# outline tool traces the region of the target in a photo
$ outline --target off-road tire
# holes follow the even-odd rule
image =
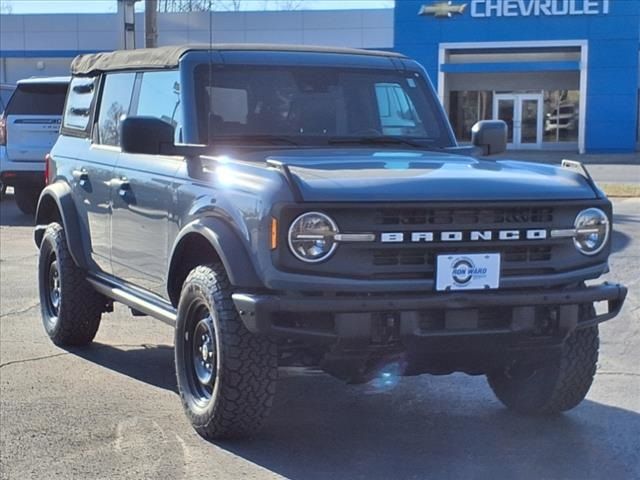
[[[34,215],[36,212],[40,190],[34,187],[22,186],[14,186],[14,196],[16,204],[23,213],[27,215]]]
[[[265,337],[257,336],[248,331],[239,316],[231,297],[232,289],[226,273],[221,263],[197,267],[191,271],[183,285],[178,307],[175,335],[175,359],[177,382],[185,413],[197,432],[208,440],[246,437],[254,434],[259,430],[268,414],[273,401],[277,377],[277,348],[274,342]],[[203,387],[195,373],[198,356],[197,351],[202,352],[204,346],[197,347],[200,337],[194,323],[203,315],[211,327],[214,340],[212,346],[215,350],[214,359],[210,367],[214,378],[211,382],[210,398],[206,398],[208,392],[201,394]],[[191,313],[196,305],[199,315]]]
[[[487,375],[489,384],[498,399],[507,407],[521,413],[532,415],[552,415],[574,408],[585,398],[591,386],[596,370],[598,357],[599,341],[598,326],[575,330],[565,341],[560,358],[524,377],[511,378],[505,370]]]
[[[81,346],[91,343],[99,328],[102,313],[106,304],[106,299],[100,294],[87,282],[85,272],[76,266],[69,252],[63,228],[57,223],[51,223],[45,230],[40,248],[38,271],[39,292],[42,318],[45,330],[55,345],[62,346]],[[57,272],[59,293],[57,307],[53,305],[51,279],[55,276],[54,267]]]

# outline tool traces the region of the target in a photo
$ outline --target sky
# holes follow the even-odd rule
[[[85,13],[116,12],[116,0],[0,0],[0,13],[28,14],[45,13]],[[392,8],[395,2],[391,0],[305,0],[300,2],[300,9],[319,10],[328,9],[388,8]],[[243,0],[241,10],[265,10],[265,4],[267,9],[273,9],[282,3],[275,0],[268,1],[262,0]],[[137,5],[137,10],[141,10],[142,2]]]

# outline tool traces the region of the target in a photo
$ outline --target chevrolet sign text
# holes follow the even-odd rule
[[[579,15],[591,15],[608,14],[610,10],[610,0],[472,0],[471,3],[470,13],[472,17],[501,17],[556,16]]]

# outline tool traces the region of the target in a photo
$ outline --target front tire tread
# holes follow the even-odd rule
[[[218,380],[219,384],[212,408],[206,412],[198,414],[193,411],[182,387],[185,381],[177,371],[183,405],[187,416],[198,433],[206,439],[235,438],[247,437],[256,433],[262,425],[272,405],[277,377],[277,349],[275,343],[264,337],[256,336],[246,329],[238,314],[231,298],[232,288],[223,266],[219,263],[211,265],[195,267],[185,281],[178,310],[178,325],[176,329],[176,347],[183,337],[182,329],[186,320],[180,318],[180,311],[186,311],[186,303],[191,295],[205,294],[209,299],[210,310],[215,309],[222,356]],[[176,349],[176,368],[183,364]]]
[[[531,415],[554,415],[574,408],[585,398],[592,384],[596,372],[598,356],[599,342],[598,326],[575,330],[565,341],[559,362],[553,365],[543,367],[535,372],[531,378],[523,379],[516,379],[510,378],[503,372],[491,374],[487,376],[489,384],[500,401],[509,408],[521,413]]]

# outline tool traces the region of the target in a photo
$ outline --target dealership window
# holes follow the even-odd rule
[[[579,129],[579,91],[575,90],[554,90],[554,91],[544,91],[544,132],[543,143],[577,142]]]
[[[578,141],[580,111],[579,113],[580,95],[579,90],[552,90],[543,92],[543,118],[539,120],[542,124],[542,144],[565,143],[574,143]],[[494,119],[493,104],[494,91],[476,91],[466,90],[464,91],[449,91],[448,111],[451,124],[457,139],[461,142],[471,142],[471,130],[476,121]],[[539,121],[533,116],[534,120]]]
[[[478,120],[504,119],[509,128],[509,148],[519,149],[543,148],[572,150],[578,147],[580,132],[580,117],[586,112],[580,111],[580,99],[582,46],[565,46],[506,48],[474,48],[446,49],[444,53],[444,64],[452,68],[444,73],[442,93],[452,126],[459,141],[465,143],[471,142],[471,129]],[[573,67],[556,70],[546,69],[555,63]],[[501,67],[494,70],[489,68],[493,64]],[[520,69],[530,63],[531,69]],[[519,68],[510,68],[512,63]]]
[[[449,113],[451,124],[457,139],[461,142],[471,142],[471,130],[473,125],[480,120],[491,119],[493,115],[493,91],[451,91],[449,97]]]

